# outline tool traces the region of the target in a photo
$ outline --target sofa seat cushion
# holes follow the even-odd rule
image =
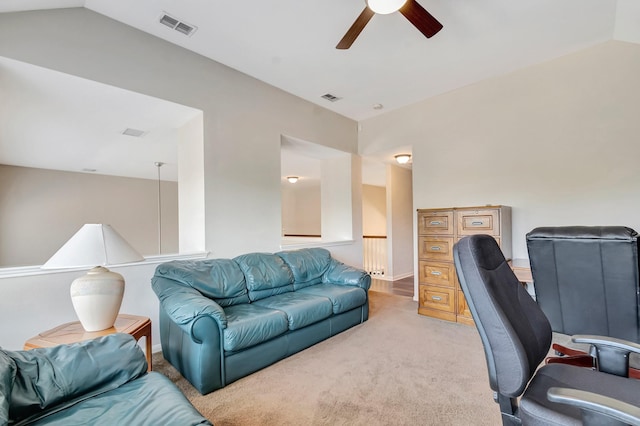
[[[367,295],[365,290],[359,287],[331,284],[318,284],[298,290],[297,293],[310,294],[327,297],[332,303],[333,314],[339,314],[363,305],[367,303]]]
[[[273,309],[277,309],[285,313],[287,317],[289,330],[296,330],[330,317],[333,311],[331,301],[325,297],[320,297],[316,295],[293,292],[274,296],[254,302],[253,304]]]
[[[240,305],[235,305],[225,308],[225,313],[227,317],[227,326],[223,332],[224,341],[223,345],[225,351],[237,351],[263,342],[271,339],[288,331],[288,319],[286,314],[279,310],[272,309],[254,304],[242,304]]]

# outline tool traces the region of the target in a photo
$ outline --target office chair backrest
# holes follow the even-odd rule
[[[552,332],[548,321],[538,306],[517,279],[505,259],[496,241],[488,235],[473,235],[461,239],[454,247],[454,259],[459,281],[468,303],[483,343],[489,374],[490,385],[493,390],[509,398],[520,396],[539,365],[547,354],[551,343]]]
[[[633,229],[621,226],[567,226],[536,228],[527,234],[527,242],[537,302],[550,321],[553,331],[565,334],[591,334],[608,336],[640,342],[638,291],[639,278],[638,235]]]

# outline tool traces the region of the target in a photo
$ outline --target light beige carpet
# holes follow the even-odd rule
[[[417,303],[410,298],[371,291],[371,313],[368,321],[203,397],[158,354],[154,354],[154,369],[166,375],[176,383],[199,411],[217,426],[270,425],[501,425],[498,405],[493,402],[481,343],[476,328],[417,315]]]

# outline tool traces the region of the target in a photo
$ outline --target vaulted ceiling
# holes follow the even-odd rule
[[[417,0],[420,4],[441,22],[445,28],[428,40],[400,12],[374,16],[349,50],[337,50],[335,46],[365,7],[365,0],[325,0],[312,2],[296,0],[255,0],[233,1],[207,0],[0,0],[0,12],[71,7],[84,7],[198,53],[335,112],[359,121],[489,78],[568,54],[608,40],[640,42],[640,2],[636,0],[457,0]],[[194,32],[188,36],[160,23],[160,17],[168,15],[195,28]],[[335,103],[321,97],[328,93],[339,98]]]

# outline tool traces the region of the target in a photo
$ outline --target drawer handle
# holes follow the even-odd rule
[[[432,271],[431,274],[435,276],[439,276],[443,274],[439,271]]]
[[[439,246],[431,246],[431,250],[434,251],[440,251],[441,249],[441,247]]]
[[[442,297],[438,296],[432,296],[432,300],[437,301],[441,301],[442,299]]]
[[[474,226],[479,226],[484,224],[484,222],[480,221],[473,221],[471,224]]]
[[[432,221],[431,220],[430,225],[440,225],[443,223],[440,221]]]

